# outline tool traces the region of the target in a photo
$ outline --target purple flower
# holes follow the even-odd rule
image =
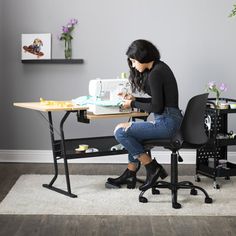
[[[73,24],[69,23],[68,22],[67,27],[68,29],[73,27]]]
[[[219,88],[223,93],[223,91],[227,91],[227,88],[225,84],[223,83],[221,83]]]
[[[71,19],[69,24],[70,24],[74,25],[78,23],[78,20],[76,19]]]
[[[68,33],[69,31],[68,27],[63,26],[62,29],[63,33]]]
[[[227,88],[225,84],[223,83],[222,83],[218,86],[215,81],[212,81],[208,83],[207,91],[210,92],[211,92],[215,93],[216,99],[219,99],[221,92],[223,92],[227,91]]]
[[[62,31],[60,35],[61,36],[56,37],[60,40],[65,40],[65,42],[70,41],[73,39],[72,34],[73,31],[75,27],[73,26],[78,23],[78,20],[76,19],[71,19],[67,24],[66,26],[62,26]]]
[[[213,89],[216,85],[216,82],[214,81],[212,81],[208,83],[208,87],[209,89]]]

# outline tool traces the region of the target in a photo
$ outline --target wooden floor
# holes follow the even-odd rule
[[[88,236],[92,235],[101,236],[126,236],[130,235],[141,236],[157,235],[166,236],[176,235],[185,236],[190,236],[200,235],[204,236],[231,235],[236,235],[236,217],[217,217],[213,216],[209,217],[169,216],[75,216],[31,215],[0,215],[0,236],[28,236],[43,235],[72,236],[76,235]],[[25,174],[51,174],[53,170],[53,166],[49,164],[24,164],[0,163],[0,201],[4,198],[20,175]],[[118,174],[126,167],[122,165],[90,164],[71,164],[70,169],[72,174]],[[187,169],[185,164],[179,172],[184,175],[194,172],[194,166],[187,167]],[[60,165],[60,172],[63,173],[63,169]]]

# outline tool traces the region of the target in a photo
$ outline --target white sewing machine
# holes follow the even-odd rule
[[[99,105],[89,104],[88,107],[89,107],[88,111],[92,112],[97,115],[104,114],[112,114],[123,113],[127,113],[131,112],[131,109],[121,109],[120,105],[115,105],[117,101],[117,104],[121,99],[121,97],[117,94],[121,92],[131,93],[131,88],[128,79],[120,79],[116,78],[118,79],[98,79],[90,80],[89,85],[89,95],[94,97],[102,101],[111,102],[112,105],[101,106]]]

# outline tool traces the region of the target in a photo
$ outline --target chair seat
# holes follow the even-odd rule
[[[149,148],[158,147],[163,147],[167,149],[174,150],[178,150],[183,148],[184,149],[194,149],[199,148],[203,146],[203,144],[190,144],[186,142],[184,142],[180,145],[176,145],[176,143],[171,139],[152,139],[148,140],[145,140],[143,143],[144,146],[149,149]]]
[[[161,146],[170,146],[171,140],[169,139],[150,139],[148,140],[147,140],[143,142],[144,146],[148,147]]]

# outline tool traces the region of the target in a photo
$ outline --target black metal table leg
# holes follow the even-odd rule
[[[62,119],[60,123],[61,142],[61,152],[64,162],[65,175],[66,177],[67,190],[70,197],[77,197],[77,195],[71,193],[70,179],[69,174],[68,161],[67,163],[66,150],[65,144],[64,131],[63,126],[66,120],[70,113],[70,112],[67,111],[63,118]]]
[[[70,112],[68,111],[63,117],[60,124],[61,146],[61,154],[64,160],[65,175],[66,177],[67,191],[54,187],[53,184],[56,180],[58,176],[58,164],[56,155],[55,144],[54,132],[53,125],[52,116],[51,112],[48,112],[49,124],[49,125],[51,140],[53,154],[54,168],[54,176],[50,182],[49,184],[43,184],[43,188],[44,187],[57,192],[73,198],[77,197],[77,195],[71,193],[70,181],[69,174],[69,170],[66,156],[65,145],[64,134],[63,127],[64,123],[68,116],[69,116]]]
[[[56,157],[55,148],[55,144],[54,146],[55,141],[54,134],[53,124],[52,117],[52,113],[50,112],[48,112],[48,118],[50,134],[51,139],[51,143],[53,155],[54,172],[54,175],[52,179],[49,184],[43,184],[43,187],[50,188],[51,188],[53,184],[57,178],[58,174],[58,165]]]
[[[54,167],[54,176],[50,183],[49,182],[50,187],[55,181],[58,175],[58,165],[56,156],[56,152],[54,143],[55,143],[54,133],[53,124],[52,117],[52,113],[50,112],[48,112],[49,126],[50,131],[51,143],[53,155]]]

